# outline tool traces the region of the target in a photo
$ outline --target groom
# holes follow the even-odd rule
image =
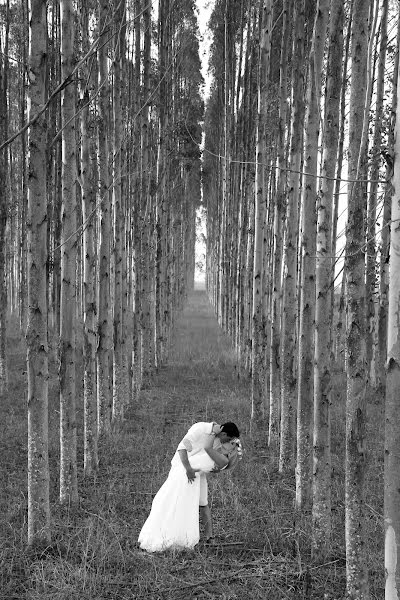
[[[173,464],[180,459],[186,471],[189,483],[192,483],[195,478],[195,472],[190,465],[189,458],[206,447],[209,447],[210,435],[214,438],[212,448],[218,450],[224,443],[231,442],[234,438],[239,438],[240,434],[237,426],[231,422],[224,423],[223,425],[213,422],[209,423],[203,422],[199,422],[192,425],[178,446],[177,451],[171,462]],[[206,473],[200,473],[200,513],[204,525],[206,541],[209,541],[213,536],[211,511],[208,502],[208,487]],[[229,461],[226,469],[233,469],[237,464],[239,459],[237,451],[233,451],[228,457]],[[220,471],[216,467],[215,471]]]

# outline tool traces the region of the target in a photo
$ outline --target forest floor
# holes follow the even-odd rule
[[[56,364],[52,364],[50,383],[50,440],[52,543],[44,554],[33,553],[26,548],[27,526],[27,472],[26,375],[24,342],[16,327],[11,328],[9,361],[11,372],[9,393],[0,401],[0,600],[109,600],[157,599],[284,600],[288,599],[341,600],[345,590],[344,506],[344,376],[337,377],[332,421],[333,477],[333,534],[330,554],[322,562],[310,559],[310,513],[306,510],[296,515],[294,509],[295,484],[293,473],[281,474],[277,468],[277,458],[268,450],[266,432],[250,432],[250,386],[248,381],[238,378],[234,353],[228,340],[219,328],[204,291],[198,290],[191,295],[188,305],[178,320],[167,364],[153,375],[127,413],[123,428],[111,437],[100,441],[100,467],[97,476],[84,480],[82,476],[82,407],[78,407],[79,427],[79,507],[71,509],[58,505],[58,390]],[[236,471],[210,476],[210,495],[216,539],[215,546],[199,544],[194,550],[148,554],[137,547],[137,536],[150,510],[152,498],[167,476],[170,460],[179,442],[192,422],[213,421],[236,421],[242,433],[244,457]],[[367,490],[368,553],[371,600],[383,598],[383,426],[382,407],[372,401],[369,450],[370,462]]]

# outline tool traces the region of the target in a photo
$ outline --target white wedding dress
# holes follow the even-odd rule
[[[141,548],[150,552],[155,552],[175,548],[193,548],[199,541],[199,510],[200,488],[200,471],[196,472],[195,482],[190,483],[187,478],[186,471],[180,461],[171,467],[168,477],[153,499],[151,511],[139,535],[138,541]],[[204,450],[190,457],[190,463],[193,469],[199,469],[203,472],[210,472],[215,465],[213,461]]]

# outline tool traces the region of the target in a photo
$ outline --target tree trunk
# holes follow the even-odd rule
[[[28,545],[47,546],[50,541],[49,468],[48,459],[48,350],[47,327],[47,243],[46,154],[46,118],[42,113],[30,127],[29,141],[28,200],[27,223],[28,240],[27,244],[28,254],[27,272],[28,294],[28,322],[26,336],[27,348],[28,392]],[[30,29],[29,71],[31,75],[29,88],[30,108],[29,119],[34,118],[41,109],[45,101],[46,95],[47,22],[45,0],[31,0]]]
[[[94,237],[94,222],[93,213],[96,196],[96,179],[95,175],[96,163],[91,160],[94,152],[95,126],[89,106],[89,93],[94,89],[93,75],[96,71],[92,59],[84,63],[82,77],[84,84],[81,96],[81,101],[83,108],[81,115],[81,181],[83,232],[83,279],[84,299],[83,322],[83,344],[84,378],[83,386],[84,402],[84,475],[90,475],[97,467],[98,463],[97,440],[96,368],[95,358],[96,354],[96,334],[95,330],[96,308],[96,261]],[[84,56],[89,50],[89,11],[86,0],[82,0],[81,11],[82,48]]]
[[[126,258],[125,253],[124,225],[125,221],[122,205],[123,199],[123,175],[122,171],[125,146],[122,134],[123,112],[122,97],[123,83],[122,78],[125,47],[126,18],[125,13],[125,0],[122,0],[116,9],[116,22],[114,26],[116,30],[116,44],[114,64],[113,105],[114,134],[113,163],[114,171],[113,186],[114,249],[113,253],[114,275],[114,287],[113,368],[113,403],[112,414],[113,422],[118,423],[123,419],[125,409],[128,403],[128,384],[125,323],[123,321],[123,306],[125,301],[123,271]]]
[[[6,230],[8,206],[8,190],[9,148],[7,145],[0,153],[0,394],[4,394],[8,386],[8,375],[6,349],[7,333],[6,325],[7,309],[7,284],[5,271],[6,267]],[[8,139],[8,68],[10,15],[9,8],[9,0],[7,0],[6,11],[4,53],[0,59],[0,139]]]
[[[370,34],[370,47],[368,55],[369,69],[367,97],[368,101],[365,111],[365,121],[367,122],[366,145],[369,141],[368,135],[372,127],[369,123],[372,98],[374,91],[374,82],[376,78],[375,112],[371,153],[370,186],[367,203],[366,228],[367,247],[366,258],[366,359],[368,378],[368,395],[376,388],[375,367],[375,326],[376,304],[377,269],[376,222],[377,218],[377,186],[376,181],[379,177],[380,150],[381,144],[380,135],[383,112],[383,104],[385,60],[387,41],[387,5],[382,4],[382,13],[380,23],[380,31],[381,37],[378,61],[378,72],[375,77],[375,68],[377,60],[377,38],[380,36],[376,34],[380,0],[371,3],[370,16],[374,20]]]
[[[283,230],[283,224],[285,205],[286,162],[285,147],[285,130],[287,126],[287,64],[289,45],[289,33],[290,5],[288,0],[284,0],[283,11],[282,37],[280,61],[279,112],[278,165],[279,169],[275,199],[274,228],[273,273],[273,287],[271,313],[271,335],[270,366],[270,408],[268,445],[274,453],[278,445],[279,435],[279,421],[281,386],[281,313],[282,276]]]
[[[109,432],[111,425],[112,392],[111,381],[112,366],[111,359],[111,342],[110,251],[111,223],[109,181],[109,94],[108,75],[107,40],[109,36],[107,25],[109,14],[108,0],[98,0],[99,18],[99,48],[98,53],[99,89],[98,148],[99,161],[100,219],[99,270],[98,309],[97,332],[98,337],[96,358],[97,362],[97,388],[98,430],[100,434]]]
[[[294,41],[293,45],[292,96],[293,111],[290,138],[290,151],[288,192],[286,220],[286,234],[284,254],[284,275],[282,336],[283,340],[282,355],[281,408],[281,428],[279,470],[287,469],[293,464],[294,454],[295,412],[297,393],[297,385],[295,371],[297,298],[296,294],[297,280],[298,215],[300,180],[300,172],[302,153],[302,131],[304,123],[304,61],[305,41],[304,37],[305,11],[304,0],[295,4],[294,15]]]
[[[366,600],[368,596],[368,579],[364,528],[365,524],[364,506],[365,500],[365,470],[366,466],[365,443],[366,413],[366,382],[367,378],[365,336],[366,331],[365,314],[365,229],[364,184],[360,179],[364,172],[365,155],[362,149],[366,98],[369,5],[361,0],[355,0],[353,10],[353,20],[351,38],[351,75],[349,142],[348,154],[349,170],[349,179],[355,181],[349,184],[348,193],[348,214],[346,248],[346,369],[347,373],[345,490],[346,496],[346,545],[347,595],[352,600]]]
[[[75,368],[76,334],[76,247],[77,240],[76,229],[76,153],[75,126],[75,93],[74,86],[70,84],[63,89],[61,102],[62,118],[62,169],[61,264],[60,337],[59,362],[60,396],[60,502],[65,503],[76,503],[78,499],[77,478],[77,442]],[[61,74],[64,82],[69,78],[73,69],[74,29],[74,12],[72,0],[61,0]]]
[[[377,377],[377,388],[384,395],[385,387],[386,373],[387,336],[388,330],[387,322],[388,302],[388,279],[389,257],[390,232],[392,184],[389,181],[385,189],[384,196],[383,219],[382,226],[379,277],[379,300],[377,334],[377,363],[376,367]],[[392,177],[393,167],[394,125],[396,120],[397,106],[398,81],[395,74],[393,84],[392,101],[390,123],[388,134],[388,153],[385,178],[387,182]],[[400,31],[400,22],[397,27],[397,41],[396,45],[397,49],[394,62],[394,74],[398,73],[399,65]]]
[[[347,80],[352,22],[352,13],[350,13],[347,26],[343,65],[343,69],[340,105],[340,117],[337,167],[336,172],[335,191],[334,195],[335,199],[332,229],[332,253],[335,257],[335,269],[338,261],[336,257],[337,239],[338,210],[339,206],[341,185],[341,180],[344,156],[344,146],[346,119],[347,110],[346,97],[347,86],[344,84]],[[339,304],[337,310],[337,321],[336,325],[335,338],[332,342],[332,347],[334,355],[336,368],[343,370],[344,361],[343,334],[344,304],[344,300],[346,273],[345,263],[341,271],[342,277]],[[331,300],[332,304],[331,311],[334,311],[335,303],[335,287],[333,284],[331,294]]]
[[[21,180],[20,231],[19,246],[18,250],[19,256],[19,304],[20,328],[23,329],[25,325],[26,313],[27,286],[26,259],[27,248],[26,247],[27,236],[26,231],[27,183],[27,173],[26,160],[23,160],[21,167]],[[24,43],[21,52],[22,63],[20,66],[21,71],[20,75],[21,81],[19,121],[20,130],[24,126],[26,116],[25,112],[26,100],[26,86],[24,82],[27,49]],[[25,39],[29,40],[28,0],[23,0],[21,4],[22,12],[22,21],[24,24],[24,31]],[[26,135],[21,135],[21,155],[26,158]]]
[[[312,552],[315,557],[325,557],[330,545],[331,519],[331,471],[330,436],[331,374],[332,356],[331,352],[332,342],[331,336],[333,317],[331,306],[331,288],[333,284],[334,268],[332,241],[334,178],[336,169],[339,132],[339,109],[342,80],[344,0],[332,0],[331,6],[326,94],[325,99],[324,138],[322,164],[322,176],[319,193],[316,256],[316,302],[315,325],[314,381],[313,473],[312,537]]]
[[[329,14],[329,0],[318,0],[309,60],[304,149],[304,188],[302,212],[302,237],[301,242],[302,262],[300,292],[298,388],[297,423],[296,509],[302,509],[311,498],[312,417],[314,344],[315,295],[316,214],[317,192],[318,146],[321,107],[320,102],[322,66],[326,33]]]
[[[385,458],[384,481],[384,511],[385,533],[385,571],[386,575],[385,600],[398,600],[400,592],[400,567],[398,561],[400,554],[400,470],[399,457],[400,435],[399,397],[400,381],[400,325],[399,321],[400,305],[400,255],[399,251],[400,243],[400,163],[400,120],[397,119],[395,128],[394,169],[392,181],[393,189],[391,219],[390,257],[389,276],[389,293],[387,349],[386,401],[385,406]],[[397,80],[397,90],[400,90],[400,72],[398,69]]]
[[[263,324],[263,277],[264,273],[263,258],[263,250],[266,209],[266,171],[265,167],[266,155],[266,98],[269,73],[271,45],[272,5],[270,0],[264,0],[262,14],[260,49],[258,106],[256,160],[255,218],[255,230],[253,273],[252,333],[252,409],[251,418],[255,425],[259,424],[263,415],[263,396],[262,385],[264,373],[263,339],[264,335]]]

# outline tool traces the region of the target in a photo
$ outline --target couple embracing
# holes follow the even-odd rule
[[[141,548],[150,552],[162,551],[171,548],[193,548],[200,540],[199,524],[199,508],[203,521],[206,542],[212,538],[212,526],[211,513],[208,503],[208,488],[206,474],[234,468],[241,457],[240,434],[236,425],[230,421],[221,425],[214,422],[210,423],[201,422],[193,425],[179,444],[171,463],[171,468],[167,479],[154,497],[150,514],[141,530],[138,541]]]

